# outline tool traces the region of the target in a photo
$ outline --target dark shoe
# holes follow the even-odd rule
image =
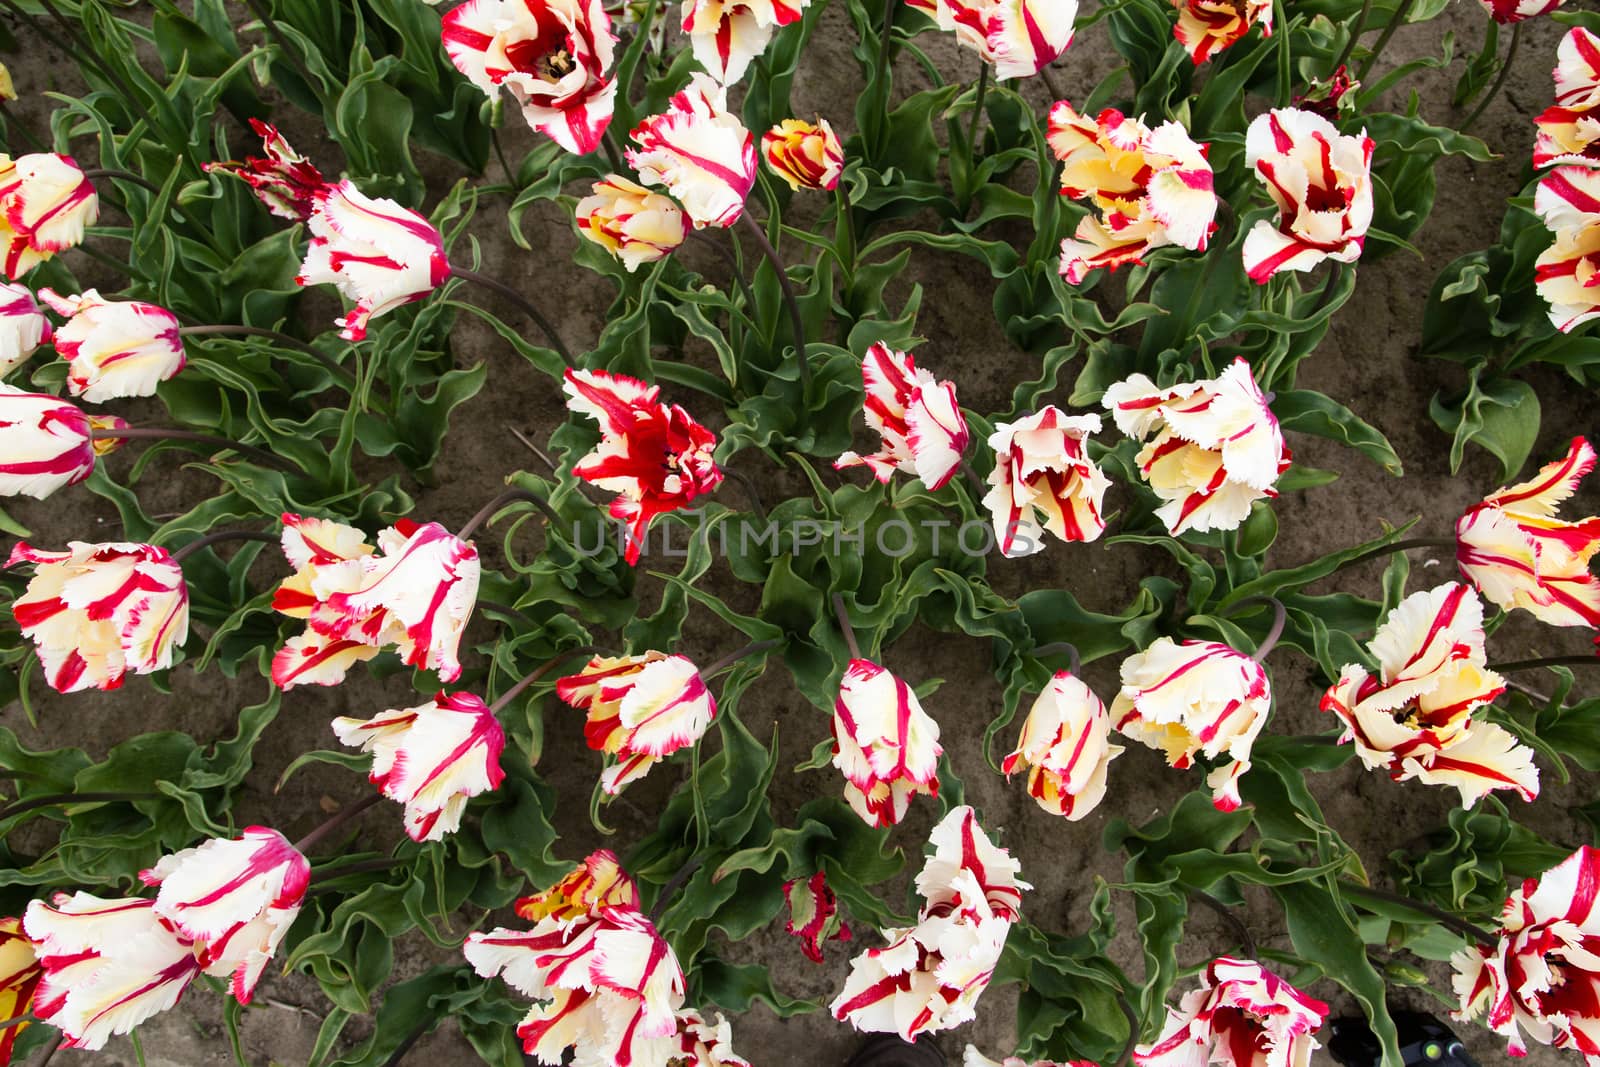
[[[1453,1032],[1436,1017],[1418,1012],[1392,1012],[1404,1067],[1479,1067]],[[1363,1017],[1342,1017],[1332,1020],[1328,1052],[1342,1067],[1378,1067],[1381,1061],[1381,1045]]]
[[[908,1044],[894,1034],[875,1034],[866,1038],[844,1067],[947,1067],[946,1057],[931,1037],[924,1035],[914,1044]]]

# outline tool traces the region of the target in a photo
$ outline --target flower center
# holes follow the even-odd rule
[[[544,79],[551,82],[556,82],[574,70],[577,64],[573,56],[564,48],[543,56],[536,62],[536,71]]]
[[[1306,204],[1311,210],[1321,212],[1335,212],[1344,211],[1348,206],[1348,198],[1344,190],[1337,187],[1325,189],[1312,184],[1306,191]]]

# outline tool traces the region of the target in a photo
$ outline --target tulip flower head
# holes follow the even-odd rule
[[[1537,292],[1550,306],[1550,321],[1559,331],[1568,332],[1600,315],[1600,282],[1595,281],[1600,272],[1600,169],[1571,165],[1554,168],[1539,183],[1535,192],[1535,210],[1555,235],[1554,243],[1535,261],[1535,284]]]
[[[973,1019],[977,1000],[990,981],[1012,924],[1019,916],[1021,893],[1032,887],[1016,878],[1021,866],[1004,850],[994,846],[977,822],[971,807],[953,807],[929,835],[934,851],[915,882],[925,902],[914,927],[882,930],[887,946],[868,950],[854,958],[843,990],[829,1007],[836,1020],[849,1021],[858,1031],[896,1033],[909,1043],[922,1034],[951,1029]]]
[[[1347,665],[1321,700],[1321,709],[1336,714],[1346,727],[1340,742],[1352,743],[1366,768],[1387,770],[1394,781],[1416,780],[1459,788],[1466,809],[1491,790],[1513,788],[1527,801],[1538,794],[1538,773],[1530,750],[1499,725],[1471,718],[1473,710],[1494,700],[1505,689],[1503,678],[1486,667],[1482,603],[1469,587],[1459,583],[1449,583],[1407,596],[1386,618],[1367,647],[1380,666],[1376,675],[1360,664]]]
[[[81,482],[91,474],[102,446],[111,442],[91,439],[91,431],[122,421],[91,417],[75,406],[53,395],[29,393],[0,381],[0,496],[24,495],[42,500],[61,488]]]
[[[588,712],[584,732],[589,747],[614,757],[615,762],[602,773],[602,789],[615,796],[624,786],[644,776],[657,763],[675,751],[697,743],[716,716],[716,703],[695,665],[685,657],[651,651],[639,656],[593,657],[579,673],[559,679],[556,694],[571,707]]]
[[[621,261],[631,274],[641,265],[662,260],[684,242],[690,229],[683,211],[668,197],[651,191],[620,175],[611,174],[591,186],[592,194],[577,202],[576,213],[578,233]]]
[[[298,914],[310,879],[310,862],[279,833],[265,827],[250,826],[234,839],[213,839],[200,846],[166,856],[139,876],[146,885],[159,886],[153,912],[192,944],[195,957],[206,974],[230,977],[230,991],[239,1003],[247,1005],[262,974]]]
[[[769,167],[795,191],[802,189],[832,191],[837,187],[844,165],[843,149],[838,138],[826,120],[818,118],[816,125],[796,119],[785,119],[762,136],[761,152]]]
[[[1494,946],[1470,944],[1452,958],[1454,989],[1461,1002],[1455,1018],[1469,1020],[1483,1015],[1486,1026],[1508,1040],[1510,1056],[1526,1056],[1529,1037],[1536,1043],[1579,1052],[1592,1064],[1600,1054],[1600,960],[1593,947],[1600,934],[1600,917],[1594,887],[1600,884],[1600,850],[1585,846],[1539,877],[1526,879],[1505,901]]]
[[[0,378],[27,360],[41,344],[51,339],[53,331],[51,323],[26,286],[13,282],[0,282]]]
[[[1034,76],[1060,56],[1071,43],[1079,6],[1076,0],[908,0],[908,4],[932,18],[940,30],[955,33],[958,44],[973,50],[994,68],[995,77],[1001,80]]]
[[[1026,1060],[1020,1057],[1011,1056],[999,1061],[990,1059],[974,1046],[969,1043],[965,1048],[961,1067],[1098,1067],[1093,1061],[1082,1061]]]
[[[1292,460],[1278,422],[1251,373],[1250,365],[1240,356],[1216,378],[1159,389],[1141,373],[1109,387],[1102,400],[1122,432],[1146,443],[1135,459],[1143,477],[1162,502],[1156,513],[1175,537],[1187,531],[1233,530],[1246,520],[1255,501],[1277,496],[1273,485]]]
[[[1581,27],[1573,27],[1563,38],[1558,48],[1558,63],[1554,70],[1555,102],[1535,119],[1538,132],[1533,155],[1533,164],[1537,168],[1558,164],[1600,167],[1600,37]]]
[[[806,879],[790,879],[784,883],[783,890],[790,914],[785,923],[785,931],[800,940],[802,953],[814,963],[823,963],[823,944],[833,938],[847,943],[852,937],[850,929],[839,919],[837,897],[827,884],[825,872],[819,869]]]
[[[376,551],[361,530],[332,521],[287,514],[283,515],[282,548],[295,573],[283,581],[274,593],[273,608],[284,615],[308,621],[305,633],[289,640],[273,659],[272,682],[285,690],[299,684],[335,685],[342,682],[350,665],[375,657],[386,642],[387,614],[380,609],[355,622],[332,610],[326,602],[334,592],[352,592],[360,587],[364,572],[362,560]]]
[[[21,920],[14,918],[0,918],[0,1024],[7,1024],[0,1032],[0,1064],[9,1064],[12,1060],[17,1039],[29,1023],[15,1021],[33,1011],[35,993],[45,971],[37,956],[37,945],[23,932]]]
[[[181,570],[164,549],[149,544],[70,542],[66,552],[40,551],[23,540],[14,546],[5,566],[32,563],[37,567],[23,594],[13,603],[13,615],[23,635],[34,642],[48,685],[64,694],[91,688],[112,689],[121,686],[125,673],[148,674],[171,667],[175,650],[186,640],[188,629],[188,594]]]
[[[92,184],[70,156],[47,153],[26,154],[15,159],[0,151],[0,252],[4,258],[4,273],[15,280],[55,254],[80,243],[88,226],[98,219],[99,201]]]
[[[560,1064],[567,1049],[575,1049],[577,1063],[616,1064],[666,1062],[665,1056],[651,1057],[653,1039],[681,1039],[685,979],[670,945],[661,938],[650,919],[633,904],[610,904],[598,899],[584,915],[547,914],[526,932],[504,928],[469,934],[463,951],[467,960],[482,977],[503,976],[508,985],[536,1001],[517,1030],[527,1053],[546,1064]]]
[[[1216,809],[1229,812],[1240,807],[1239,781],[1250,768],[1251,748],[1271,712],[1271,684],[1259,662],[1225,645],[1207,641],[1176,641],[1162,636],[1142,652],[1126,658],[1121,667],[1122,686],[1109,712],[1115,728],[1132,739],[1165,753],[1169,766],[1187,770],[1198,754],[1214,760],[1226,755],[1230,760],[1211,771],[1207,778]]]
[[[1111,718],[1104,704],[1082,680],[1066,670],[1056,673],[1036,699],[1024,723],[1016,748],[1002,763],[1001,769],[1008,777],[1026,767],[1028,790],[1042,809],[1075,822],[1090,813],[1104,797],[1109,763],[1125,750],[1110,742]]]
[[[1254,961],[1220,956],[1207,965],[1201,975],[1201,987],[1185,995],[1177,1008],[1169,1008],[1161,1035],[1152,1043],[1136,1046],[1133,1056],[1135,1067],[1187,1067],[1201,1061],[1231,1067],[1254,1067],[1259,1064],[1305,1067],[1319,1045],[1314,1036],[1326,1020],[1328,1005],[1301,992]]]
[[[304,286],[329,283],[356,304],[346,316],[336,320],[342,338],[351,341],[365,339],[369,320],[406,304],[425,298],[451,277],[451,272],[440,233],[422,216],[389,199],[368,197],[347,180],[317,189],[308,225],[312,238],[296,283]]]
[[[842,678],[832,721],[834,748],[832,763],[847,778],[843,795],[852,808],[869,826],[880,827],[900,823],[914,795],[938,795],[937,761],[941,751],[938,723],[925,713],[909,684],[871,661],[852,658]]]
[[[1141,262],[1149,251],[1170,245],[1203,252],[1213,229],[1217,203],[1206,147],[1195,143],[1180,124],[1168,121],[1153,130],[1113,109],[1105,109],[1094,119],[1078,114],[1066,100],[1055,102],[1049,114],[1048,137],[1051,150],[1062,163],[1062,195],[1088,202],[1094,210],[1079,221],[1075,236],[1062,241],[1059,272],[1072,284],[1080,284],[1091,270]]]
[[[1550,13],[1560,7],[1565,0],[1479,0],[1485,11],[1498,23],[1503,25],[1511,24]]]
[[[1254,26],[1261,26],[1263,38],[1272,36],[1272,0],[1171,0],[1179,15],[1173,35],[1185,49],[1195,64],[1199,64],[1242,40]]]
[[[247,157],[244,162],[207,163],[202,167],[206,172],[231,175],[247,183],[257,198],[274,215],[294,221],[307,222],[315,208],[318,195],[329,184],[317,168],[294,150],[274,126],[252,118],[249,125],[262,138],[265,157]]]
[[[597,914],[606,907],[637,907],[639,902],[637,889],[633,881],[622,868],[615,854],[608,850],[597,850],[549,889],[517,900],[515,910],[519,916],[531,922],[538,922],[553,915],[558,921],[567,922]]]
[[[1014,423],[997,422],[987,444],[995,451],[995,463],[988,477],[991,488],[982,501],[990,512],[997,542],[1006,557],[1022,557],[1042,551],[1046,531],[1069,543],[1095,541],[1105,529],[1101,501],[1111,482],[1087,455],[1088,438],[1102,428],[1099,415],[1070,416],[1051,405]]]
[[[1600,628],[1600,578],[1589,570],[1590,560],[1600,548],[1600,516],[1570,522],[1555,518],[1555,512],[1595,467],[1597,453],[1586,439],[1573,438],[1566,456],[1543,467],[1533,479],[1498,490],[1465,512],[1456,524],[1457,560],[1464,577],[1488,600],[1506,611],[1522,608],[1549,625]]]
[[[113,399],[153,396],[159,384],[176,376],[187,363],[179,331],[179,321],[171,312],[150,303],[106,300],[93,288],[77,296],[63,297],[46,288],[40,291],[40,298],[69,321],[55,332],[54,347],[68,363],[67,388],[74,395],[95,403]]]
[[[756,177],[757,158],[754,138],[727,106],[725,89],[705,74],[696,73],[688,86],[673,96],[667,111],[643,119],[629,136],[636,147],[627,149],[625,158],[645,185],[662,185],[680,203],[696,229],[712,226],[726,228],[738,221]]]
[[[415,841],[438,841],[457,830],[469,799],[498,788],[505,775],[499,763],[506,735],[491,710],[473,694],[439,692],[431,702],[411,708],[386,712],[368,720],[338,717],[331,724],[341,743],[373,754],[370,778],[383,795],[404,805],[406,833]]]
[[[634,1043],[639,1064],[659,1063],[689,1067],[752,1067],[750,1062],[731,1049],[731,1026],[721,1014],[714,1015],[715,1022],[709,1022],[698,1010],[686,1008],[676,1012],[677,1031],[669,1037],[644,1040]]]
[[[658,401],[659,387],[607,371],[567,370],[564,385],[569,410],[593,419],[601,429],[601,442],[573,468],[575,476],[619,495],[610,505],[610,515],[628,524],[627,563],[637,563],[650,523],[658,515],[681,508],[720,485],[722,474],[712,457],[718,438],[677,405],[668,406]]]
[[[689,38],[695,61],[724,87],[740,80],[751,62],[765,50],[775,30],[799,20],[810,0],[683,0],[681,7],[681,28]]]
[[[1246,135],[1246,159],[1278,208],[1276,220],[1260,219],[1247,235],[1242,249],[1245,268],[1252,280],[1262,284],[1279,271],[1308,271],[1326,259],[1344,263],[1355,262],[1360,256],[1374,210],[1371,165],[1375,142],[1364,133],[1344,136],[1328,119],[1311,111],[1289,108],[1272,110],[1251,122]]]
[[[570,152],[584,155],[597,149],[613,115],[616,86],[610,79],[616,37],[601,0],[469,0],[444,15],[442,37],[445,51],[456,68],[488,97],[495,98],[503,86],[522,108],[527,123]]]
[[[864,412],[868,427],[880,434],[881,450],[868,457],[845,451],[834,464],[835,470],[866,465],[880,482],[888,483],[896,469],[919,477],[929,489],[943,488],[956,473],[971,437],[957,400],[953,382],[936,380],[926,369],[918,369],[911,354],[893,350],[881,341],[873,344],[862,361],[862,376],[865,393]]]
[[[32,900],[23,919],[23,931],[33,943],[43,974],[34,992],[34,1015],[63,1032],[62,1048],[100,1050],[112,1036],[126,1034],[143,1021],[174,1006],[202,968],[193,945],[155,911],[155,901],[147,899],[104,899],[82,891],[70,895],[58,892],[50,902]]]

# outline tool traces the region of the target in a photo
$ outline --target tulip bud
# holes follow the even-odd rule
[[[819,118],[815,125],[796,119],[786,119],[763,135],[761,145],[762,154],[770,168],[787,182],[793,190],[805,189],[831,191],[837,187],[844,164],[843,150],[838,138],[827,122]]]
[[[725,90],[706,74],[694,74],[688,87],[674,95],[666,112],[645,118],[629,136],[637,147],[626,150],[627,161],[645,185],[662,185],[680,203],[696,229],[711,226],[726,228],[738,221],[756,177],[756,150],[753,136],[727,107]]]
[[[1196,65],[1242,40],[1253,26],[1261,26],[1263,39],[1272,36],[1272,0],[1246,0],[1236,3],[1225,0],[1171,0],[1179,13],[1173,36],[1186,50]]]
[[[46,287],[39,296],[57,312],[71,319],[55,333],[55,348],[68,363],[68,391],[91,402],[154,395],[159,384],[176,376],[187,363],[179,331],[179,322],[171,312],[150,303],[105,300],[93,288],[78,296],[62,297]]]
[[[55,253],[80,244],[86,229],[97,220],[99,207],[98,196],[89,180],[70,156],[47,153],[26,154],[15,159],[0,152],[0,252],[4,257],[5,275],[15,280]]]
[[[612,174],[592,185],[592,195],[581,200],[576,207],[578,233],[621,261],[631,274],[641,265],[663,259],[685,241],[689,227],[682,211],[670,198],[650,191],[622,176]]]
[[[1075,821],[1084,817],[1103,800],[1109,763],[1124,751],[1109,741],[1111,720],[1104,703],[1079,679],[1066,670],[1056,674],[1035,701],[1025,721],[1016,748],[1003,762],[1001,769],[1009,777],[1024,766],[1028,769],[1028,790],[1042,809]]]
[[[847,777],[844,794],[852,809],[868,824],[877,827],[896,824],[904,817],[912,797],[920,793],[938,796],[937,760],[941,752],[938,723],[925,713],[910,686],[884,668],[866,659],[852,659],[842,678],[833,716],[834,755],[831,763]]]
[[[559,679],[556,694],[573,708],[587,712],[584,734],[589,747],[615,757],[615,762],[602,773],[602,789],[613,796],[629,783],[642,777],[664,757],[699,740],[716,716],[716,704],[694,664],[685,657],[652,651],[640,656],[593,657],[579,673]]]
[[[992,488],[982,501],[991,514],[997,541],[1004,555],[1017,558],[1043,550],[1043,534],[1047,531],[1068,542],[1090,542],[1100,537],[1105,525],[1100,505],[1110,481],[1087,454],[1088,437],[1102,428],[1099,415],[1069,416],[1051,405],[1014,423],[997,422],[988,442],[996,457],[988,479]]]

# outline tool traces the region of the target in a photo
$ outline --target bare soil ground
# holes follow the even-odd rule
[[[1297,460],[1344,473],[1333,486],[1285,495],[1276,505],[1281,531],[1269,561],[1292,565],[1421,515],[1419,534],[1444,535],[1462,508],[1498,484],[1495,464],[1475,450],[1455,478],[1447,470],[1448,441],[1426,416],[1430,395],[1455,382],[1456,367],[1415,358],[1423,303],[1432,278],[1451,258],[1494,241],[1505,201],[1525,182],[1534,116],[1548,103],[1559,24],[1530,22],[1509,86],[1476,130],[1501,157],[1488,165],[1445,161],[1433,218],[1415,241],[1423,260],[1399,252],[1360,266],[1358,288],[1297,384],[1333,395],[1385,432],[1406,464],[1402,480],[1323,440],[1292,436]],[[1099,845],[1107,819],[1152,817],[1198,783],[1165,767],[1158,754],[1133,745],[1115,765],[1105,803],[1079,824],[1053,818],[983,764],[981,733],[1001,704],[986,642],[918,629],[887,652],[888,666],[912,679],[945,679],[926,707],[941,723],[944,743],[989,831],[1017,854],[1034,889],[1024,904],[1033,921],[1068,933],[1081,930],[1096,876],[1117,881],[1121,864]],[[566,416],[558,390],[475,321],[463,318],[454,339],[460,364],[491,363],[490,386],[458,412],[432,489],[415,488],[420,516],[459,525],[519,467],[539,467],[502,429],[513,425],[540,443]],[[60,697],[36,685],[37,729],[13,706],[0,716],[31,748],[79,744],[97,753],[142,730],[175,727],[207,740],[231,733],[236,709],[261,699],[267,681],[177,670],[167,695],[136,679],[119,692]],[[1034,375],[1036,360],[1010,347],[990,314],[993,280],[972,260],[919,249],[909,278],[926,289],[918,356],[955,381],[964,406],[981,411],[1007,407],[1014,382]],[[345,772],[310,768],[274,795],[277,774],[301,751],[334,743],[327,720],[401,705],[413,695],[407,678],[356,675],[340,689],[294,689],[257,752],[243,813],[293,834],[320,819],[323,800],[353,801],[368,787]],[[533,254],[513,246],[497,211],[481,211],[472,228],[499,277],[535,291],[574,351],[593,344],[611,295],[570,263],[576,238],[568,218],[549,208],[529,217]],[[661,767],[609,813],[618,835],[604,840],[589,825],[584,804],[599,766],[569,711],[550,707],[542,771],[563,799],[554,817],[564,855],[575,861],[595,847],[623,848],[644,833],[684,767]],[[1455,793],[1391,781],[1353,765],[1310,783],[1332,823],[1377,872],[1389,851],[1443,823]],[[1056,544],[1027,561],[991,560],[990,579],[1003,595],[1040,587],[1067,587],[1091,609],[1120,610],[1141,576],[1167,567],[1166,557],[1136,547]],[[244,1017],[244,1046],[251,1064],[304,1064],[327,1004],[309,978],[270,977]],[[759,1007],[734,1019],[736,1049],[759,1065],[842,1064],[858,1038],[823,1012],[783,1021]],[[829,10],[796,80],[795,114],[821,113],[847,135],[857,86],[848,19]],[[154,1067],[230,1064],[220,998],[196,992],[180,1007],[141,1028],[146,1061]],[[792,691],[774,668],[742,702],[742,717],[760,738],[781,721],[784,767],[800,763],[827,729],[827,717]],[[782,991],[826,1003],[842,985],[849,955],[832,945],[822,967],[805,962],[778,926],[724,952],[735,960],[767,963]],[[115,538],[115,514],[97,496],[71,491],[43,504],[12,509],[42,544]],[[77,88],[67,57],[17,28],[21,50],[4,58],[25,98],[12,109],[35,129],[45,128],[45,90]],[[1545,412],[1535,463],[1557,456],[1573,434],[1600,432],[1592,399],[1553,374],[1533,374]],[[1326,729],[1314,669],[1285,655],[1272,671],[1278,702],[1271,730],[1295,734]],[[1383,67],[1436,49],[1446,28],[1469,50],[1481,39],[1483,14],[1475,0],[1456,0],[1442,20],[1398,33]],[[1551,784],[1527,815],[1545,836],[1576,848],[1589,834],[1567,808],[1595,798],[1595,777],[1580,775],[1564,789]],[[941,1037],[954,1059],[968,1040],[995,1056],[1012,1047],[1014,988],[988,991],[975,1024]],[[1080,99],[1115,63],[1102,25],[1083,33],[1052,73],[1068,98]],[[1583,651],[1589,635],[1526,624],[1523,615],[1499,631],[1494,648],[1504,658]],[[832,770],[777,777],[773,790],[779,820],[817,793],[838,789]],[[145,477],[148,511],[174,510],[205,487],[170,460],[172,478]],[[1200,911],[1192,919],[1181,962],[1194,965],[1233,946],[1217,919]],[[464,1041],[447,1022],[412,1051],[407,1062],[476,1063]],[[286,108],[282,119],[293,143],[336,173],[339,161],[312,126]],[[1438,125],[1460,121],[1449,105],[1449,78],[1417,76],[1423,114]],[[418,936],[395,945],[398,977],[416,973],[445,957]],[[1288,946],[1272,903],[1262,901],[1244,918],[1262,947]],[[923,40],[948,78],[977,76],[977,59],[943,41]],[[915,857],[932,821],[932,806],[917,805],[894,838]],[[124,1038],[98,1054],[61,1054],[60,1062],[108,1067],[135,1062]],[[692,622],[683,651],[692,656],[726,647],[728,633]],[[1463,1026],[1469,1049],[1485,1064],[1506,1062],[1501,1039]],[[1125,905],[1116,961],[1135,976],[1142,969]],[[1417,553],[1412,588],[1454,576],[1448,559],[1429,564]],[[1115,665],[1097,662],[1086,677],[1105,696],[1116,691]],[[533,144],[533,135],[512,121],[503,134],[513,159]],[[1341,576],[1353,588],[1375,591],[1379,563]],[[429,180],[436,194],[461,176],[453,164],[438,162]],[[1600,512],[1600,493],[1591,487],[1571,503],[1577,514]],[[1356,1010],[1336,986],[1313,988],[1340,1011]],[[750,596],[724,575],[712,590],[737,602]],[[902,85],[921,89],[920,74],[906,63]],[[1530,1063],[1556,1063],[1558,1055],[1535,1047]],[[799,488],[765,470],[776,491]],[[719,278],[724,268],[708,257],[702,269]],[[1046,107],[1044,86],[1023,90]],[[467,644],[491,636],[479,622]],[[858,927],[858,946],[874,936]]]

